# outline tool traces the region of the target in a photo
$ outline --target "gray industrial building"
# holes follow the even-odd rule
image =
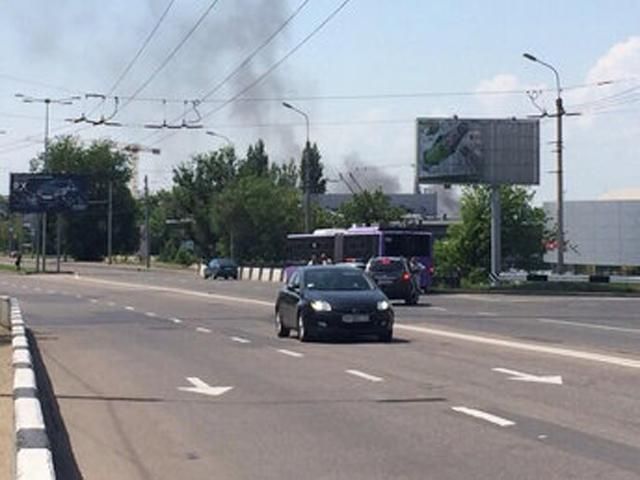
[[[569,201],[564,204],[564,228],[568,247],[565,254],[565,264],[570,267],[574,265],[574,270],[584,270],[584,267],[590,267],[599,272],[607,273],[630,267],[636,269],[640,267],[640,200],[598,200],[596,201]],[[544,203],[544,209],[548,216],[550,229],[555,225],[556,203]],[[557,263],[557,251],[551,250],[545,256],[545,262],[552,264]]]

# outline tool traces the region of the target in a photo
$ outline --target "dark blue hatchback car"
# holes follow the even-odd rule
[[[205,278],[211,278],[215,279],[220,278],[229,279],[227,278],[237,279],[238,275],[238,266],[234,260],[227,258],[214,258],[208,263],[204,273]]]

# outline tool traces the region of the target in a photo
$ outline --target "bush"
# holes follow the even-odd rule
[[[180,248],[176,253],[173,259],[173,262],[176,263],[187,266],[192,264],[197,261],[196,257],[190,249]]]

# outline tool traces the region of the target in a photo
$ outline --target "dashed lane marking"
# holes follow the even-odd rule
[[[640,329],[633,328],[617,327],[604,325],[583,323],[581,322],[565,321],[552,319],[542,318],[538,318],[537,320],[542,323],[554,324],[570,326],[585,328],[619,332],[640,334]]]
[[[125,310],[131,311],[135,311],[135,307],[131,306],[125,306]]]
[[[245,344],[251,343],[252,342],[248,339],[240,337],[234,336],[230,338],[232,339],[231,340],[238,343]]]
[[[296,358],[300,358],[304,357],[304,354],[297,352],[285,349],[277,349],[278,352],[284,355],[285,355]]]
[[[347,373],[373,382],[381,382],[384,380],[382,377],[378,377],[358,370],[353,369],[349,369],[344,371]]]
[[[197,327],[196,330],[197,332],[204,333],[210,333],[213,332],[209,329],[202,327]]]
[[[173,317],[175,318],[170,318],[170,322],[171,321],[176,324],[180,324],[184,322],[181,319],[177,318]]]
[[[462,406],[454,406],[456,407],[451,407],[454,411],[468,415],[492,423],[501,427],[509,427],[515,425],[515,422],[480,410],[475,409]]]

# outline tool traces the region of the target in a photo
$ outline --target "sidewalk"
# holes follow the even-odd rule
[[[13,373],[11,361],[12,357],[12,349],[10,332],[4,327],[0,325],[0,480],[10,480],[13,476],[13,456],[14,452],[13,417],[13,392],[12,387]]]

